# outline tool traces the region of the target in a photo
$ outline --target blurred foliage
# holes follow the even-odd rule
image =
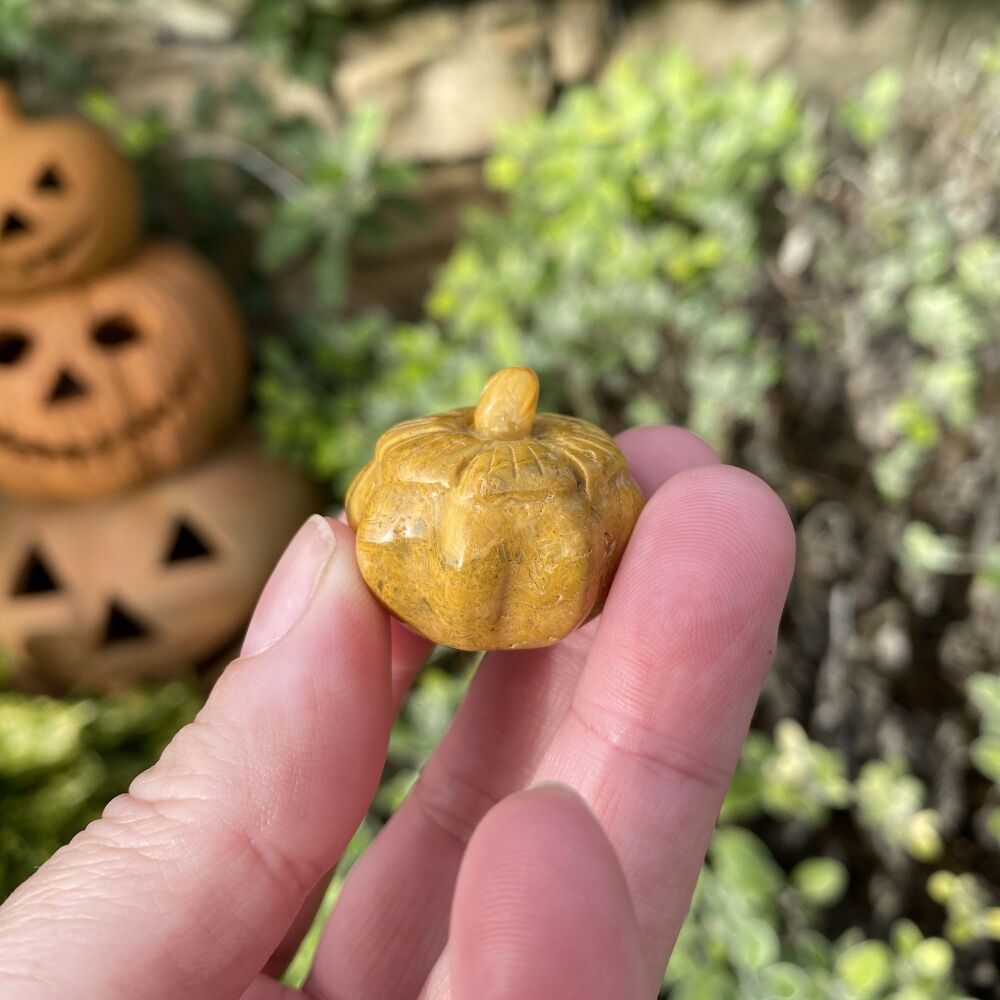
[[[692,910],[679,938],[665,980],[672,1000],[858,1000],[887,996],[907,1000],[960,1000],[965,996],[952,981],[953,949],[943,938],[925,938],[912,922],[902,920],[893,927],[890,942],[863,939],[858,930],[849,930],[832,942],[812,928],[824,909],[838,903],[848,881],[848,872],[841,862],[823,857],[804,860],[787,877],[758,838],[740,827],[722,826],[717,830],[696,890]]]
[[[428,297],[429,323],[400,327],[368,317],[315,332],[312,341],[275,344],[262,376],[263,427],[270,440],[343,488],[365,458],[381,428],[416,413],[467,402],[493,369],[513,362],[533,365],[542,378],[545,405],[611,424],[681,419],[718,444],[738,420],[750,418],[780,374],[775,342],[761,311],[767,284],[762,220],[778,188],[805,189],[815,180],[818,152],[802,116],[791,79],[778,75],[761,84],[742,71],[710,82],[681,55],[619,64],[600,88],[570,91],[551,116],[508,129],[486,168],[487,181],[507,199],[503,213],[470,212],[466,233]],[[367,355],[363,381],[347,382]]]
[[[993,231],[993,201],[979,199],[985,166],[1000,157],[1000,129],[989,110],[1000,95],[1000,77],[991,66],[996,51],[985,47],[978,52],[979,73],[972,65],[941,85],[947,100],[962,111],[928,125],[920,156],[914,157],[914,135],[901,118],[902,82],[890,72],[878,75],[842,115],[857,145],[830,170],[827,191],[809,206],[810,224],[819,241],[813,283],[835,301],[848,302],[850,311],[838,351],[840,364],[851,363],[850,352],[877,352],[892,344],[894,354],[882,358],[893,367],[884,377],[885,411],[869,434],[876,453],[870,470],[885,500],[898,504],[909,497],[931,455],[955,437],[969,434],[977,422],[982,381],[997,372],[995,313],[999,302],[994,275],[1000,260],[1000,245]]]
[[[62,38],[37,25],[31,0],[0,0],[0,76],[28,71],[42,74],[51,85],[60,89],[70,89],[81,86],[86,74],[82,60],[76,56]]]
[[[831,809],[844,808],[851,800],[851,787],[842,755],[809,739],[801,725],[792,719],[784,719],[776,727],[773,739],[758,730],[748,734],[741,763],[723,808],[723,817],[745,821],[762,811],[781,819],[795,819],[810,826],[819,826],[829,819]]]
[[[346,21],[352,16],[384,12],[394,7],[400,7],[413,0],[298,0],[294,4],[281,0],[252,0],[244,16],[243,30],[250,43],[263,58],[279,60],[303,77],[318,82],[324,81],[330,70],[330,54]]]
[[[502,207],[470,211],[463,236],[429,292],[425,318],[417,324],[350,307],[351,251],[384,245],[418,177],[379,156],[380,118],[368,112],[332,130],[277,110],[255,78],[200,91],[182,133],[153,111],[135,116],[89,82],[85,67],[60,39],[34,27],[27,0],[0,0],[0,72],[48,82],[51,107],[73,102],[116,133],[145,173],[151,228],[198,242],[227,272],[261,335],[255,407],[269,445],[341,493],[381,432],[396,420],[474,400],[485,376],[504,363],[532,364],[542,375],[546,406],[590,418],[613,430],[638,422],[682,421],[778,486],[804,531],[831,509],[853,527],[826,545],[821,571],[802,566],[775,673],[746,746],[664,987],[671,999],[955,1000],[980,991],[1000,930],[1000,650],[992,643],[1000,610],[1000,530],[988,511],[1000,447],[995,415],[1000,373],[999,283],[1000,47],[980,47],[975,59],[920,84],[883,72],[841,107],[806,106],[788,75],[758,80],[740,69],[708,79],[679,53],[618,63],[598,85],[568,90],[550,114],[508,128],[484,172]],[[197,689],[180,684],[109,699],[79,697],[62,702],[2,690],[0,703],[0,893],[6,892],[101,809],[196,710]],[[286,979],[299,984],[348,868],[410,790],[464,694],[472,666],[446,654],[425,670],[394,729],[384,782]],[[331,39],[361,5],[341,0],[247,3],[240,36],[262,61],[278,61],[309,80],[326,80]],[[953,723],[959,762],[938,781],[937,717]],[[838,640],[840,606],[850,605],[853,632]]]
[[[856,782],[849,781],[845,755],[809,739],[802,727],[793,719],[784,719],[776,725],[773,739],[756,730],[748,735],[742,758],[722,811],[722,819],[745,822],[763,813],[809,827],[820,827],[831,819],[831,810],[854,808],[858,823],[890,850],[900,849],[923,861],[934,861],[941,852],[938,815],[932,810],[923,808],[927,792],[921,781],[908,773],[904,762],[898,759],[868,761],[860,768]]]
[[[109,800],[126,789],[131,780],[155,759],[179,728],[192,720],[202,700],[193,684],[178,682],[154,689],[133,691],[111,698],[81,697],[60,701],[0,689],[0,899],[9,893],[62,844],[100,814]]]
[[[911,156],[912,135],[898,123],[902,81],[883,72],[837,118],[846,128],[837,145],[800,106],[792,80],[777,74],[760,83],[741,71],[708,80],[682,55],[618,63],[600,87],[570,91],[551,115],[507,129],[486,168],[487,181],[507,199],[503,212],[470,211],[466,233],[427,298],[428,324],[401,327],[371,315],[313,329],[294,344],[279,342],[267,359],[261,385],[264,431],[277,446],[343,488],[367,455],[380,429],[400,418],[469,400],[486,373],[515,361],[531,364],[542,376],[547,407],[572,411],[610,426],[671,420],[685,423],[728,454],[741,426],[761,418],[766,395],[782,382],[781,352],[790,335],[832,364],[846,369],[862,344],[874,352],[904,329],[907,342],[873,437],[872,476],[885,500],[898,503],[910,494],[920,471],[948,435],[972,430],[982,374],[998,370],[989,319],[999,302],[991,276],[1000,264],[1000,243],[988,232],[992,214],[958,194],[954,160],[930,165]],[[1000,94],[1000,76],[984,71],[966,98],[980,102],[982,114],[962,141],[981,151],[1000,144],[989,108]],[[788,298],[784,312],[773,311],[775,293]],[[836,159],[833,152],[851,140],[855,146]],[[950,173],[927,177],[929,165]]]

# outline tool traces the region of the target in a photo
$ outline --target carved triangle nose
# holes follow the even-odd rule
[[[2,226],[0,226],[0,236],[4,239],[8,239],[25,234],[31,229],[26,220],[17,212],[11,211],[4,216]]]
[[[145,624],[133,613],[125,609],[119,601],[113,599],[108,610],[108,614],[101,641],[101,645],[108,646],[121,641],[146,638],[151,634],[151,629]]]
[[[64,369],[59,374],[49,393],[48,400],[49,405],[60,403],[86,395],[88,390],[85,384],[77,377],[72,374],[68,369]]]

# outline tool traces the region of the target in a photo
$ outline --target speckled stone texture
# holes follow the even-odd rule
[[[347,497],[347,515],[357,534],[357,559],[368,586],[395,616],[435,642],[466,650],[531,648],[556,642],[600,610],[643,504],[641,492],[630,477],[621,451],[604,431],[576,418],[537,413],[538,379],[529,369],[515,368],[496,373],[484,389],[479,405],[402,423],[381,436],[374,458],[354,480]]]

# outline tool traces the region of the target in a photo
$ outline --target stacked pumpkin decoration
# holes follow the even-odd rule
[[[10,91],[0,84],[0,490],[8,499],[0,501],[0,646],[24,675],[68,685],[108,689],[183,672],[234,641],[282,547],[316,501],[309,484],[261,455],[255,443],[238,429],[246,398],[249,356],[237,306],[216,272],[191,250],[173,243],[142,241],[138,186],[133,170],[102,131],[80,120],[23,118]]]

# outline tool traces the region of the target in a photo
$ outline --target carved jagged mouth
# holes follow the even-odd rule
[[[69,694],[90,682],[112,688],[133,686],[137,681],[162,681],[168,673],[162,668],[169,657],[176,669],[168,671],[170,676],[183,675],[182,667],[189,668],[201,685],[212,685],[227,662],[237,656],[246,628],[242,626],[209,653],[199,658],[187,658],[176,653],[169,655],[171,639],[154,632],[138,641],[128,640],[110,648],[106,645],[81,644],[79,637],[65,634],[31,636],[25,643],[26,662],[23,680],[41,681],[47,694]],[[144,654],[150,666],[137,670],[136,655]]]
[[[36,255],[15,264],[6,264],[0,261],[0,267],[6,270],[13,270],[16,266],[26,278],[30,276],[41,267],[50,267],[59,263],[83,241],[90,231],[90,224],[84,223]]]
[[[56,445],[26,439],[0,428],[0,447],[24,457],[34,457],[58,460],[84,460],[107,454],[128,443],[140,439],[153,431],[179,406],[191,395],[197,380],[197,369],[194,363],[189,363],[174,379],[161,399],[146,410],[129,419],[118,430],[106,432],[90,442]]]

